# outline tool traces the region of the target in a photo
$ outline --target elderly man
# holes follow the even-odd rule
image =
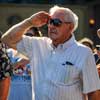
[[[91,50],[76,41],[73,33],[76,29],[78,24],[78,18],[76,14],[68,8],[61,7],[57,6],[55,6],[50,9],[50,13],[44,12],[46,11],[41,11],[35,14],[16,25],[11,28],[3,35],[2,40],[3,42],[8,44],[11,47],[16,49],[20,52],[29,57],[32,68],[32,84],[33,100],[85,100],[87,96],[89,100],[99,100],[99,94],[98,90],[100,89],[100,82],[96,67],[95,61]],[[35,27],[39,27],[45,24],[49,25],[48,26],[48,34],[49,38],[45,37],[29,37],[24,35],[26,30],[33,26]]]

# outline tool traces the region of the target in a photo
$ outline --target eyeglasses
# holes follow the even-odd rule
[[[63,22],[59,19],[50,19],[48,22],[48,24],[51,24],[57,27],[61,26],[61,24],[65,23],[69,24],[67,23],[72,23],[70,22]]]

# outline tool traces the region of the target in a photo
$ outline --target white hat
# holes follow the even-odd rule
[[[80,43],[84,43],[84,42],[89,44],[92,45],[94,44],[92,40],[86,37],[82,38],[84,39],[79,40]]]

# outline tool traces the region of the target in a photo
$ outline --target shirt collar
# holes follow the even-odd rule
[[[75,44],[76,40],[75,41],[75,36],[73,34],[72,36],[69,40],[62,44],[60,44],[56,47],[52,44],[50,45],[54,48],[52,49],[64,49],[68,48],[74,44]]]

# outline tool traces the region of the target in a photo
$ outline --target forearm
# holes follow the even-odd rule
[[[49,18],[49,17],[48,13],[47,13],[43,11],[42,11],[40,12],[39,12],[35,14],[32,15],[32,16],[25,20],[16,25],[15,25],[6,32],[2,37],[2,41],[8,45],[8,46],[13,48],[16,49],[16,46],[17,42],[21,40],[22,39],[22,35],[24,34],[27,29],[33,26],[34,27],[40,27],[46,24]]]
[[[2,37],[2,41],[8,45],[9,46],[13,48],[15,48],[14,45],[15,44],[19,41],[21,40],[22,36],[28,28],[30,28],[32,25],[29,19],[25,19],[25,20],[15,25],[11,28],[5,33],[4,34]]]
[[[10,77],[6,78],[2,80],[0,80],[0,100],[7,100],[8,95],[9,91],[10,83]]]
[[[100,91],[94,91],[96,92],[89,93],[88,96],[88,100],[100,100]]]

